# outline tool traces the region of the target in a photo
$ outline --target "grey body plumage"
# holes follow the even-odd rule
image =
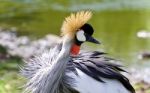
[[[116,64],[111,63],[110,61],[115,61],[115,60],[104,56],[105,53],[96,51],[92,52],[88,52],[82,53],[77,56],[73,57],[69,56],[70,57],[66,60],[68,61],[63,68],[62,70],[62,67],[56,68],[51,67],[54,65],[56,65],[54,67],[61,64],[55,64],[53,63],[56,58],[60,52],[61,46],[61,44],[56,47],[52,49],[50,49],[50,51],[43,52],[42,54],[33,58],[28,62],[26,62],[26,64],[22,70],[22,74],[28,79],[28,83],[25,85],[26,89],[25,88],[25,93],[27,93],[31,91],[33,93],[79,93],[77,89],[76,91],[73,87],[75,86],[76,82],[74,79],[74,78],[67,76],[66,73],[71,72],[75,73],[78,77],[78,73],[77,73],[75,68],[77,68],[84,72],[93,78],[100,82],[101,82],[105,83],[99,77],[111,79],[113,80],[114,79],[118,80],[132,93],[134,93],[134,89],[133,88],[130,84],[127,78],[120,73],[121,72],[125,72],[122,68],[121,70],[121,66]],[[60,76],[54,76],[55,73],[56,75],[56,71],[61,69],[61,72],[59,72]],[[95,69],[91,69],[94,68],[95,66]]]
[[[93,93],[93,91],[95,91],[94,93],[100,93],[98,92],[105,93],[135,93],[134,89],[127,78],[119,72],[125,72],[121,67],[120,65],[117,65],[109,62],[113,60],[113,59],[104,56],[105,53],[96,51],[92,52],[80,53],[79,55],[80,45],[86,41],[91,42],[98,44],[100,44],[97,40],[92,37],[94,30],[91,25],[86,23],[91,17],[92,15],[90,11],[80,11],[82,12],[78,12],[75,14],[71,14],[71,16],[67,17],[63,23],[61,30],[62,30],[62,36],[63,34],[62,40],[56,47],[52,48],[48,51],[41,53],[41,55],[36,56],[27,61],[25,61],[25,64],[21,70],[22,75],[27,78],[27,83],[25,84],[25,88],[24,93]],[[86,82],[91,81],[92,83],[93,84],[89,83]],[[111,90],[107,92],[107,88]],[[116,85],[116,87],[113,86]]]

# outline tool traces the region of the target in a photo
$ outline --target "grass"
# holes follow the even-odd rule
[[[21,93],[21,86],[23,85],[23,81],[24,81],[19,74],[19,72],[18,65],[19,65],[21,61],[17,59],[13,58],[9,59],[1,61],[0,62],[0,76],[1,74],[0,79],[0,93]]]
[[[23,85],[25,80],[19,75],[19,72],[18,65],[21,64],[21,61],[15,58],[11,58],[13,59],[10,59],[3,61],[0,62],[0,76],[1,74],[0,81],[0,93],[20,93],[22,92],[22,88],[21,88]],[[139,92],[141,91],[145,88],[142,87],[146,86],[142,83],[139,83],[134,86],[136,90],[136,91],[140,91],[137,93],[150,93],[150,89],[143,90],[146,92]]]

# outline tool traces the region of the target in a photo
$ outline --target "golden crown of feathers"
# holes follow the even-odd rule
[[[67,35],[71,36],[69,37],[74,37],[75,34],[78,29],[82,27],[86,22],[87,24],[87,22],[92,16],[92,12],[90,11],[80,11],[76,13],[72,13],[70,16],[66,17],[62,25],[61,32],[62,32],[62,36]]]

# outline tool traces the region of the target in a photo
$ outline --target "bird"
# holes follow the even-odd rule
[[[100,42],[93,37],[94,29],[91,24],[87,23],[91,18],[93,14],[92,11],[86,10],[82,10],[70,14],[70,15],[65,18],[62,24],[61,31],[61,39],[59,43],[54,47],[35,56],[34,57],[24,61],[24,65],[21,68],[21,73],[26,79],[27,80],[23,87],[24,87],[24,93],[135,93],[135,90],[131,84],[128,78],[123,75],[122,72],[127,72],[121,67],[123,66],[116,63],[115,62],[116,60],[112,58],[106,56],[107,53],[98,51],[89,51],[81,52],[81,45],[86,42],[92,42],[90,43],[100,44]]]

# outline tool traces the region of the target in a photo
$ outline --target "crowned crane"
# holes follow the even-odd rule
[[[122,76],[121,72],[125,72],[121,67],[120,65],[111,62],[113,59],[110,58],[105,56],[103,52],[96,51],[79,53],[80,49],[80,46],[86,41],[94,43],[99,44],[99,41],[98,41],[92,37],[93,31],[94,33],[93,27],[89,24],[86,22],[92,17],[92,13],[89,11],[80,11],[75,13],[74,13],[67,17],[65,19],[62,25],[61,32],[61,42],[53,48],[48,51],[44,52],[39,55],[32,58],[26,62],[21,71],[22,75],[27,78],[27,82],[25,85],[24,93],[135,93],[134,89],[127,78],[123,75]]]

